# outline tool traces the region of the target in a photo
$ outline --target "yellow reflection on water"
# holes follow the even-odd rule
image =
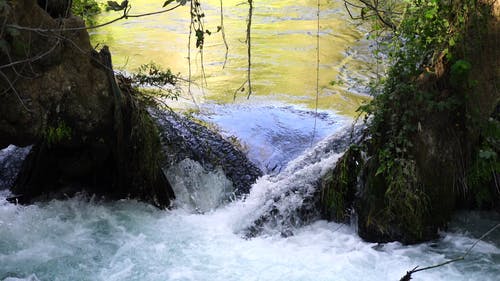
[[[254,1],[252,32],[252,74],[253,96],[261,98],[315,108],[316,92],[316,32],[317,28],[316,11],[317,0],[287,1],[269,0],[267,1]],[[128,71],[135,71],[139,65],[153,61],[187,78],[188,74],[188,61],[189,7],[185,6],[164,14],[146,17],[123,20],[92,32],[91,36],[93,43],[108,44],[111,49],[115,68]],[[220,24],[220,0],[202,0],[205,15],[205,29],[215,32],[206,37],[203,58],[207,84],[202,83],[201,55],[193,45],[191,49],[192,77],[197,88],[203,87],[203,95],[197,98],[223,103],[233,102],[235,91],[246,81],[247,71],[246,22],[248,14],[248,4],[241,0],[223,0],[224,18],[224,26],[229,47],[228,61],[223,69],[225,49],[220,32],[215,33]],[[356,108],[368,99],[365,95],[358,95],[349,90],[351,81],[343,85],[330,85],[330,81],[343,77],[346,71],[353,73],[364,69],[367,62],[357,60],[345,54],[348,48],[357,45],[363,34],[349,21],[341,1],[329,1],[321,0],[320,43],[319,109],[334,110],[344,115],[354,116]],[[160,10],[163,2],[158,0],[130,0],[132,7],[131,13],[137,14]],[[105,22],[120,16],[122,12],[114,12],[101,15],[98,22]],[[236,102],[245,102],[247,94],[246,90],[237,94]]]

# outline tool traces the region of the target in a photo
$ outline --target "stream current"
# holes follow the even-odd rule
[[[253,52],[254,94],[248,102],[244,93],[233,100],[234,92],[245,79],[246,71],[245,23],[248,6],[236,1],[224,1],[226,32],[230,49],[227,66],[223,69],[224,49],[218,34],[209,36],[205,48],[205,65],[208,84],[202,91],[199,82],[193,86],[198,108],[197,117],[216,125],[223,135],[237,137],[247,152],[249,158],[270,174],[259,179],[247,197],[223,204],[218,195],[228,184],[226,178],[218,172],[206,173],[188,160],[178,170],[189,168],[198,189],[196,194],[182,193],[172,210],[161,210],[133,200],[108,202],[91,195],[82,194],[66,200],[56,200],[24,206],[7,203],[8,191],[0,191],[0,281],[101,280],[171,281],[312,280],[354,281],[359,280],[398,280],[411,268],[436,264],[463,255],[480,236],[500,220],[497,214],[479,212],[459,213],[438,241],[405,247],[398,243],[376,244],[364,242],[359,238],[353,225],[344,225],[319,220],[303,225],[292,226],[292,236],[284,237],[279,229],[267,226],[257,237],[245,239],[244,231],[266,208],[277,194],[288,191],[290,186],[305,186],[307,194],[309,185],[335,163],[341,152],[325,148],[348,131],[357,106],[368,99],[359,83],[372,77],[362,29],[349,22],[341,1],[322,1],[321,22],[320,82],[319,113],[315,114],[315,63],[316,1],[254,1]],[[187,73],[186,54],[186,30],[189,24],[186,9],[177,13],[124,21],[97,30],[91,35],[94,42],[110,44],[116,68],[129,71],[152,60],[177,72]],[[476,245],[465,260],[415,274],[413,280],[469,280],[500,281],[500,234],[498,230]],[[207,18],[207,28],[214,30],[219,23],[209,19],[218,18],[219,0],[202,1]],[[137,0],[132,2],[136,13],[156,10],[162,4],[155,0]],[[300,197],[292,195],[280,201],[276,207],[286,213],[303,203]],[[193,55],[193,78],[200,80],[200,63],[195,51]],[[99,20],[106,21],[117,16],[106,12]],[[190,98],[184,92],[180,100],[189,103]],[[11,147],[6,150],[8,155],[17,150]],[[214,186],[225,187],[218,191]]]
[[[304,203],[302,195],[311,192],[312,183],[337,161],[339,155],[336,143],[349,132],[351,126],[343,126],[334,133],[286,164],[279,174],[263,176],[253,186],[248,196],[222,205],[212,204],[220,199],[210,192],[211,188],[225,183],[226,178],[205,172],[196,173],[196,178],[212,186],[204,186],[207,190],[193,194],[207,206],[215,206],[202,213],[196,212],[193,201],[182,199],[190,196],[180,196],[173,210],[159,210],[149,205],[132,200],[108,202],[94,196],[82,194],[66,200],[55,200],[24,206],[9,203],[5,200],[10,194],[6,191],[0,192],[0,281],[69,280],[135,280],[139,281],[166,280],[198,281],[281,280],[336,280],[399,280],[407,271],[417,266],[428,266],[461,256],[485,232],[500,219],[498,214],[475,212],[458,214],[447,232],[443,232],[441,238],[435,241],[418,245],[404,246],[399,243],[376,244],[364,242],[357,236],[355,226],[315,220],[308,224],[292,225],[279,221],[274,225],[266,225],[255,238],[245,238],[245,230],[273,204],[285,218]],[[497,281],[500,274],[500,233],[496,232],[477,244],[465,260],[416,274],[414,280],[470,280]],[[285,225],[292,235],[284,238],[281,228]],[[287,196],[275,201],[276,195],[284,194],[293,189]]]

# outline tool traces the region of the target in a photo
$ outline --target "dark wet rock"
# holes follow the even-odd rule
[[[0,81],[0,149],[12,144],[19,146],[34,145],[32,150],[23,164],[12,190],[19,200],[28,203],[39,198],[67,189],[87,189],[91,192],[104,195],[108,198],[137,198],[161,207],[167,207],[174,196],[170,185],[160,167],[161,147],[157,129],[137,97],[130,87],[119,88],[115,79],[109,50],[104,46],[98,54],[91,46],[88,33],[82,18],[71,16],[54,19],[33,0],[7,2],[10,8],[0,15],[1,23],[33,28],[50,29],[67,28],[63,31],[35,31],[28,29],[17,30],[16,36],[6,36],[4,42],[11,53],[7,56],[0,56],[3,77]],[[61,14],[60,5],[71,1],[51,1],[50,13]],[[67,190],[66,194],[74,192]]]
[[[223,138],[217,133],[187,118],[181,116],[171,111],[163,111],[151,108],[148,110],[155,120],[160,128],[160,137],[162,144],[164,153],[166,154],[164,167],[167,169],[180,162],[185,159],[190,159],[199,162],[208,172],[220,167],[228,179],[233,183],[234,191],[237,196],[248,193],[252,185],[262,173],[256,165],[249,161],[245,154],[239,150],[232,144]]]
[[[361,148],[355,143],[349,147],[349,148],[336,163],[335,167],[325,174],[320,180],[320,191],[317,195],[322,218],[340,223],[346,223],[350,221],[356,201],[356,196],[358,189],[359,178],[364,161]]]
[[[38,5],[52,17],[57,19],[58,18],[64,18],[70,15],[71,9],[71,1],[73,0],[37,0]]]

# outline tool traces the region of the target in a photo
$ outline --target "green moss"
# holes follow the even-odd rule
[[[133,125],[131,134],[132,158],[136,160],[132,161],[136,166],[131,169],[135,170],[137,175],[135,180],[139,181],[149,179],[149,182],[155,182],[158,177],[158,171],[161,171],[160,163],[161,163],[163,155],[160,141],[158,129],[148,113],[143,108],[138,108],[133,116],[132,123]],[[143,183],[138,184],[139,187],[147,181]],[[144,188],[148,188],[146,185]]]
[[[321,197],[320,201],[323,217],[327,219],[339,222],[346,222],[349,218],[350,212],[354,199],[357,182],[357,178],[359,174],[362,161],[359,147],[355,146],[351,146],[343,156],[339,160],[335,168],[322,179],[321,186]]]
[[[61,143],[61,142],[71,140],[72,134],[72,129],[63,121],[59,121],[56,126],[48,126],[44,133],[44,137],[45,141],[49,147],[50,146],[55,145]]]

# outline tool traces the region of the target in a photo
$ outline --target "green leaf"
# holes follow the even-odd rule
[[[471,63],[465,60],[457,60],[451,67],[451,74],[452,76],[460,78],[467,74],[471,69],[472,67]]]
[[[493,159],[497,156],[495,152],[491,150],[480,150],[479,153],[479,157],[486,160]]]
[[[453,47],[456,43],[454,38],[450,38],[448,43],[449,45],[449,46]]]
[[[115,1],[107,1],[107,4],[106,11],[120,11],[126,9],[128,5],[128,0],[124,0],[121,4],[119,4]]]
[[[175,0],[166,0],[163,5],[162,7],[164,7],[168,5],[174,1]]]

